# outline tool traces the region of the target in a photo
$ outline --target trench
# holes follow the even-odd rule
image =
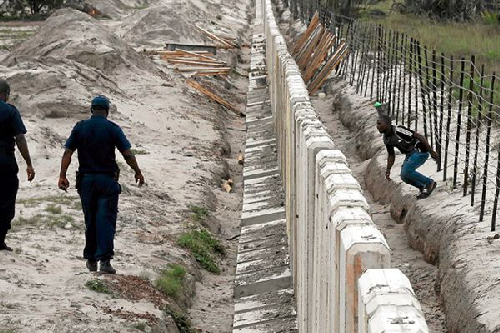
[[[332,95],[319,94],[311,97],[311,101],[320,119],[331,136],[336,148],[342,151],[346,157],[353,175],[361,185],[365,197],[371,208],[371,216],[373,221],[386,238],[391,250],[391,259],[392,267],[400,269],[409,279],[422,308],[430,331],[435,333],[446,332],[446,319],[441,305],[439,292],[436,290],[438,274],[438,268],[426,262],[422,253],[411,248],[408,242],[403,217],[400,224],[391,217],[390,204],[384,204],[377,202],[366,188],[364,176],[369,160],[363,160],[358,154],[359,145],[354,134],[342,123],[339,114],[341,108],[349,107],[342,104]],[[393,171],[393,177],[398,177],[397,173]],[[347,113],[352,110],[341,110]],[[381,178],[381,182],[386,180]]]

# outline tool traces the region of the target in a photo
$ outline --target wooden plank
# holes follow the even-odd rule
[[[210,63],[206,62],[189,60],[183,59],[168,59],[169,64],[170,63],[177,64],[183,64],[197,66],[217,67],[227,67],[227,65],[222,63]]]
[[[197,24],[195,24],[196,28],[205,34],[210,38],[215,41],[217,41],[223,44],[223,46],[233,48],[237,47],[234,44],[230,43],[222,38],[202,28]]]
[[[207,71],[209,72],[202,71],[198,71],[192,75],[196,76],[200,76],[217,75],[228,75],[229,73],[229,71],[223,71],[215,72]]]
[[[172,51],[166,50],[144,50],[143,53],[145,53],[149,55],[180,55],[184,54],[185,51],[181,50],[176,50]],[[212,55],[214,54],[207,51],[189,51],[192,53],[199,55]]]
[[[301,55],[300,59],[297,63],[300,69],[304,70],[314,50],[321,39],[322,35],[323,37],[324,28],[320,25],[318,29],[316,29],[314,34],[310,42]]]
[[[217,59],[203,55],[197,54],[193,52],[187,51],[185,51],[186,54],[190,54],[199,57],[208,61],[212,61],[221,63],[225,63]]]
[[[332,71],[342,60],[348,53],[348,47],[344,42],[339,48],[335,55],[330,58],[320,72],[308,86],[309,93],[312,94],[318,89],[319,89]]]
[[[317,11],[311,20],[311,21],[308,27],[299,40],[296,44],[292,52],[292,56],[296,56],[302,48],[303,46],[309,38],[312,33],[316,28],[319,22],[319,15]]]
[[[318,70],[325,59],[329,52],[335,44],[336,36],[330,33],[325,36],[324,42],[323,40],[322,47],[316,52],[315,52],[313,57],[310,63],[307,67],[307,69],[303,76],[304,82],[310,81],[311,79]]]
[[[241,115],[241,112],[235,107],[230,103],[225,100],[219,96],[215,94],[208,89],[197,82],[193,80],[189,79],[188,78],[187,83],[187,84],[192,87],[199,91],[203,94],[219,104],[231,110],[237,114],[237,115]]]
[[[221,71],[227,71],[231,70],[231,67],[221,67],[215,68],[205,67],[185,66],[177,66],[179,65],[173,67],[173,68],[181,72],[197,71],[201,71],[201,70],[205,71],[211,69]]]

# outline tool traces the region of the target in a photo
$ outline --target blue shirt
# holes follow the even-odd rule
[[[21,118],[19,111],[15,107],[0,100],[0,149],[4,150],[8,153],[10,152],[14,153],[15,141],[15,136],[21,134],[26,134],[26,129]]]
[[[92,115],[90,119],[82,121],[76,124],[64,147],[73,151],[78,150],[79,171],[84,174],[113,174],[119,169],[116,163],[115,148],[122,152],[131,148],[130,143],[119,126],[109,120],[104,116],[96,115]]]

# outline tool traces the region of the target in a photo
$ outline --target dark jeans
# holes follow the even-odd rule
[[[114,237],[116,229],[116,222],[118,210],[118,200],[121,189],[119,183],[114,180],[112,176],[99,174],[85,174],[82,179],[79,191],[86,224],[86,244],[83,255],[85,259],[96,260],[107,260],[112,258],[114,254]]]
[[[429,178],[416,171],[416,169],[423,165],[429,157],[429,153],[427,152],[423,153],[416,151],[406,155],[405,160],[401,168],[401,179],[406,183],[416,187],[421,190],[432,183],[432,179]]]
[[[11,222],[15,215],[15,209],[16,197],[19,185],[19,181],[17,176],[18,170],[17,164],[14,156],[10,156],[0,155],[0,182],[1,186],[0,193],[0,241],[3,241],[8,231],[11,227]]]

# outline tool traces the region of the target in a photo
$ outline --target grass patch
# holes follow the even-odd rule
[[[148,326],[145,322],[139,322],[134,324],[133,323],[132,328],[133,328],[143,332],[146,332],[146,330]]]
[[[215,238],[207,231],[202,229],[203,230],[193,230],[187,233],[182,234],[177,241],[178,245],[191,251],[197,261],[202,267],[210,272],[218,274],[221,271],[216,262],[216,255],[225,255],[225,249],[219,240]]]
[[[0,333],[15,333],[17,332],[13,329],[0,329]]]
[[[197,331],[192,328],[192,325],[189,319],[186,315],[166,306],[165,311],[166,314],[171,316],[176,324],[177,327],[180,333],[196,333]]]
[[[101,280],[95,279],[94,279],[86,282],[85,285],[87,288],[98,293],[111,294],[111,291],[106,284],[104,284]]]
[[[156,288],[165,294],[172,297],[179,298],[183,285],[184,278],[186,274],[186,270],[183,266],[176,264],[170,264],[167,269],[162,270],[160,277],[156,279],[155,284]]]
[[[202,207],[193,205],[188,207],[193,214],[192,213],[191,217],[195,222],[199,222],[205,220],[208,216],[208,210],[204,207]]]
[[[45,211],[52,214],[57,215],[62,213],[62,207],[54,204],[49,204],[45,209]]]
[[[131,149],[131,152],[135,155],[145,155],[149,154],[149,152],[145,150],[139,149]]]
[[[437,50],[439,55],[442,51],[448,57],[453,54],[456,60],[463,56],[466,58],[475,53],[476,57],[476,63],[480,65],[484,64],[487,73],[495,72],[500,73],[500,43],[498,43],[498,36],[500,32],[500,25],[495,25],[491,24],[491,20],[478,20],[474,22],[437,21],[425,17],[408,14],[402,14],[395,11],[390,11],[392,0],[387,0],[374,5],[367,5],[361,12],[360,20],[369,23],[380,24],[390,29],[404,33],[420,41],[423,46],[427,46],[428,50]],[[385,16],[370,16],[368,12],[375,9],[383,10],[387,15]]]
[[[79,197],[74,196],[56,195],[52,195],[54,196],[38,197],[37,198],[21,199],[17,200],[17,204],[19,204],[23,205],[27,207],[34,207],[41,204],[46,203],[58,204],[63,205],[69,205],[74,204],[75,200],[79,201]]]
[[[69,222],[74,228],[76,225],[75,220],[72,216],[63,214],[57,215],[52,215],[48,216],[43,214],[37,214],[29,218],[21,217],[17,218],[12,222],[12,226],[15,231],[24,226],[37,226],[35,227],[45,226],[51,229],[58,228],[65,228]]]

